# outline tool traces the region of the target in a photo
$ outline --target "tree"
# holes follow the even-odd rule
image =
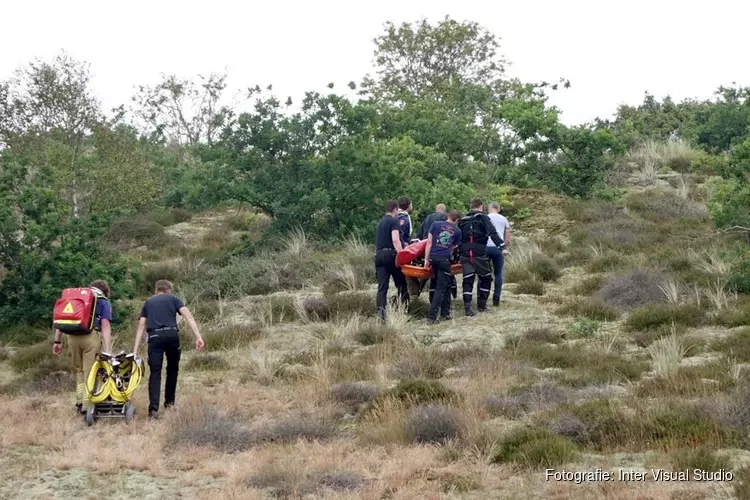
[[[153,86],[139,86],[139,91],[131,100],[136,105],[132,108],[136,117],[143,121],[149,135],[156,141],[172,141],[194,147],[202,141],[212,144],[218,133],[229,121],[234,114],[229,107],[220,104],[227,86],[227,74],[212,73],[207,78],[199,74],[200,83],[173,75],[163,76],[162,81]]]
[[[36,169],[44,165],[54,165],[58,172],[59,187],[69,200],[74,217],[80,216],[80,180],[86,175],[81,170],[81,158],[85,138],[102,119],[99,102],[91,91],[89,64],[77,61],[62,51],[51,64],[38,59],[17,70],[12,78],[0,85],[0,143],[26,157]]]
[[[94,279],[107,279],[119,297],[128,297],[134,290],[127,267],[114,255],[108,253],[99,242],[106,229],[106,221],[95,215],[72,217],[51,186],[55,184],[53,171],[44,166],[34,171],[16,160],[12,152],[4,150],[0,156],[0,267],[3,276],[0,282],[0,326],[22,323],[43,323],[50,320],[52,305],[63,287],[84,286]]]
[[[368,75],[363,82],[364,87],[380,99],[396,102],[406,99],[430,96],[441,100],[452,86],[459,83],[466,84],[493,85],[503,77],[506,62],[498,53],[500,45],[499,38],[474,22],[458,22],[447,17],[434,26],[425,20],[415,23],[403,23],[398,27],[389,21],[385,25],[385,33],[374,40],[376,47],[374,54],[377,68],[377,81]]]

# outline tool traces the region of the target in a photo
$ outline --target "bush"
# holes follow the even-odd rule
[[[524,279],[517,282],[515,293],[520,294],[536,295],[539,296],[544,295],[545,291],[545,287],[543,282],[536,279]]]
[[[19,326],[0,327],[0,344],[22,346],[27,346],[39,343],[44,341],[50,337],[50,330],[23,325],[17,325]]]
[[[588,318],[584,316],[578,316],[574,322],[568,328],[574,338],[591,338],[596,334],[600,327],[599,321]]]
[[[185,365],[185,370],[208,371],[217,371],[230,369],[230,365],[221,355],[214,353],[204,353],[206,354],[197,355],[191,358]]]
[[[413,406],[419,406],[433,403],[442,404],[447,404],[460,402],[460,395],[449,389],[438,381],[434,380],[425,380],[417,379],[415,380],[404,380],[399,382],[396,386],[389,390],[382,393],[373,399],[372,403],[369,407],[371,408],[387,399],[394,399]]]
[[[15,354],[11,361],[11,365],[16,371],[21,372],[31,368],[34,368],[42,362],[52,357],[51,346],[48,342],[43,342],[38,344],[18,350]],[[68,357],[64,351],[62,355]]]
[[[528,266],[528,270],[535,276],[545,282],[553,282],[558,280],[561,274],[560,270],[552,259],[543,254],[536,254],[531,260]]]
[[[710,350],[722,353],[741,362],[750,362],[750,327],[745,327],[733,333],[722,339],[716,340],[710,344]]]
[[[255,440],[250,430],[238,422],[222,413],[214,407],[203,405],[182,406],[178,411],[167,439],[167,447],[174,447],[182,445],[212,448],[225,453],[234,453],[246,450],[253,446]]]
[[[586,267],[586,271],[593,273],[599,273],[612,271],[622,267],[625,263],[625,259],[618,253],[609,252],[596,256]]]
[[[700,325],[706,316],[704,310],[693,305],[687,304],[678,306],[668,305],[657,305],[647,306],[633,310],[629,315],[624,324],[626,330],[631,331],[638,331],[656,328],[673,323],[677,325],[681,325],[692,327]]]
[[[511,390],[507,395],[503,396],[493,394],[488,397],[485,403],[485,408],[491,416],[502,416],[510,418],[516,418],[527,412],[542,410],[549,406],[569,401],[571,395],[569,390],[551,381],[543,381],[527,387],[521,387]]]
[[[377,395],[378,391],[376,387],[372,385],[360,382],[342,382],[332,386],[330,390],[330,397],[335,401],[343,404],[350,408],[357,408],[362,405],[371,401]]]
[[[604,275],[593,275],[585,278],[571,289],[571,293],[578,295],[589,296],[600,289],[602,287],[604,280]]]
[[[556,314],[567,316],[581,316],[600,321],[614,321],[620,317],[620,312],[614,308],[607,305],[600,300],[592,299],[586,299],[570,302],[557,309]]]
[[[367,346],[384,343],[398,339],[399,336],[398,331],[386,324],[367,321],[368,322],[361,323],[351,335],[354,340],[362,345]]]
[[[303,311],[311,321],[325,321],[329,319],[330,315],[330,310],[328,302],[325,298],[307,298],[302,304]]]
[[[660,273],[649,272],[641,270],[637,270],[626,274],[615,277],[607,281],[599,291],[596,296],[608,305],[624,310],[628,310],[638,307],[664,302],[666,297],[661,288],[666,282],[666,276]]]
[[[642,415],[641,420],[644,430],[643,438],[655,444],[673,447],[696,447],[700,446],[729,447],[735,445],[738,438],[733,431],[722,429],[719,424],[707,409],[693,404],[678,403],[667,406],[655,408]]]
[[[575,445],[566,438],[554,434],[546,428],[531,428],[525,427],[513,431],[500,443],[499,448],[491,461],[495,463],[515,463],[524,467],[531,469],[556,467],[572,461],[577,457],[577,450]]]
[[[344,317],[356,315],[367,316],[374,316],[376,312],[376,305],[374,297],[366,292],[343,292],[332,296],[327,299],[330,312],[333,317]]]
[[[246,346],[256,340],[260,339],[264,334],[264,329],[259,323],[253,323],[249,324],[234,324],[215,330],[209,331],[203,335],[206,349],[215,350],[232,349]]]
[[[399,356],[393,364],[390,373],[391,377],[398,379],[416,379],[421,378],[434,379],[438,379],[442,377],[446,369],[450,368],[450,361],[446,355],[440,350],[436,348],[429,348],[425,349],[410,349]]]
[[[132,247],[145,246],[151,248],[167,246],[176,240],[165,233],[164,227],[157,222],[146,217],[140,217],[132,217],[113,221],[106,236],[106,240],[121,249],[127,249]]]
[[[569,413],[564,413],[549,423],[549,429],[556,434],[564,437],[579,445],[586,445],[590,440],[587,428],[583,422],[577,417]]]
[[[559,376],[562,383],[573,386],[622,381],[623,378],[631,380],[638,380],[642,373],[648,369],[648,362],[626,359],[617,355],[588,351],[572,345],[557,346],[537,344],[522,344],[516,348],[514,353],[515,357],[521,360],[533,362],[542,369],[551,368],[558,368],[566,371]]]
[[[407,418],[405,425],[405,434],[407,441],[415,443],[420,443],[441,444],[447,441],[459,437],[461,429],[461,419],[455,409],[436,405],[430,405],[413,409],[411,414]]]
[[[536,327],[528,330],[524,333],[523,338],[528,341],[533,342],[556,344],[559,344],[562,340],[563,335],[559,332],[551,327]]]
[[[716,324],[730,328],[741,326],[750,325],[750,301],[746,300],[739,303],[731,307],[718,311],[716,318]]]
[[[750,259],[744,259],[733,267],[728,277],[728,285],[734,292],[745,294],[750,294]]]
[[[285,444],[290,444],[302,439],[313,441],[324,441],[335,436],[338,432],[335,424],[330,420],[324,417],[318,417],[300,414],[290,416],[262,428],[256,430],[257,434],[257,443],[266,443],[271,442]]]
[[[634,418],[624,411],[623,407],[615,400],[604,398],[598,398],[575,405],[562,406],[560,415],[554,418],[550,424],[555,430],[565,432],[568,438],[585,446],[590,447],[597,451],[604,451],[610,448],[617,448],[625,446],[638,439],[639,432],[637,422]]]

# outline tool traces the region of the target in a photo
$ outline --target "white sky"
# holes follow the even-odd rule
[[[523,79],[556,81],[561,76],[570,80],[573,87],[552,96],[550,102],[563,110],[563,121],[570,124],[611,116],[619,103],[638,104],[646,89],[659,97],[670,94],[677,100],[687,97],[709,98],[719,85],[750,85],[750,65],[745,64],[749,41],[744,33],[750,2],[723,0],[684,2],[673,0],[536,0],[383,0],[363,2],[335,0],[299,1],[275,0],[259,1],[131,0],[125,3],[82,0],[0,0],[0,80],[9,77],[14,69],[36,57],[51,58],[61,49],[92,64],[95,89],[107,110],[128,100],[137,84],[155,83],[162,72],[188,76],[227,69],[231,88],[273,83],[273,90],[284,101],[289,94],[298,103],[306,90],[323,90],[329,81],[342,93],[350,79],[358,82],[372,67],[373,38],[381,34],[384,21],[438,20],[447,14],[455,19],[476,21],[502,37],[503,52],[512,63],[508,73]]]

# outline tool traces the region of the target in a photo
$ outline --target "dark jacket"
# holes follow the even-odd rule
[[[482,212],[476,211],[470,211],[467,215],[460,220],[458,225],[462,232],[462,238],[461,251],[462,255],[469,255],[470,250],[475,255],[485,255],[487,242],[490,238],[499,248],[504,248],[504,242],[502,236],[497,231],[494,225],[488,215]]]
[[[421,240],[426,239],[429,233],[430,228],[434,222],[447,220],[447,214],[440,212],[435,212],[430,214],[426,217],[419,230],[417,237]]]

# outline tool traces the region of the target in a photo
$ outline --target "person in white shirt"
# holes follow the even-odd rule
[[[493,306],[499,306],[503,281],[503,272],[504,256],[510,243],[510,224],[506,217],[499,213],[500,207],[498,203],[493,201],[488,204],[488,215],[499,234],[503,235],[503,239],[505,244],[505,249],[500,249],[490,239],[487,243],[487,255],[492,263],[494,278]]]

